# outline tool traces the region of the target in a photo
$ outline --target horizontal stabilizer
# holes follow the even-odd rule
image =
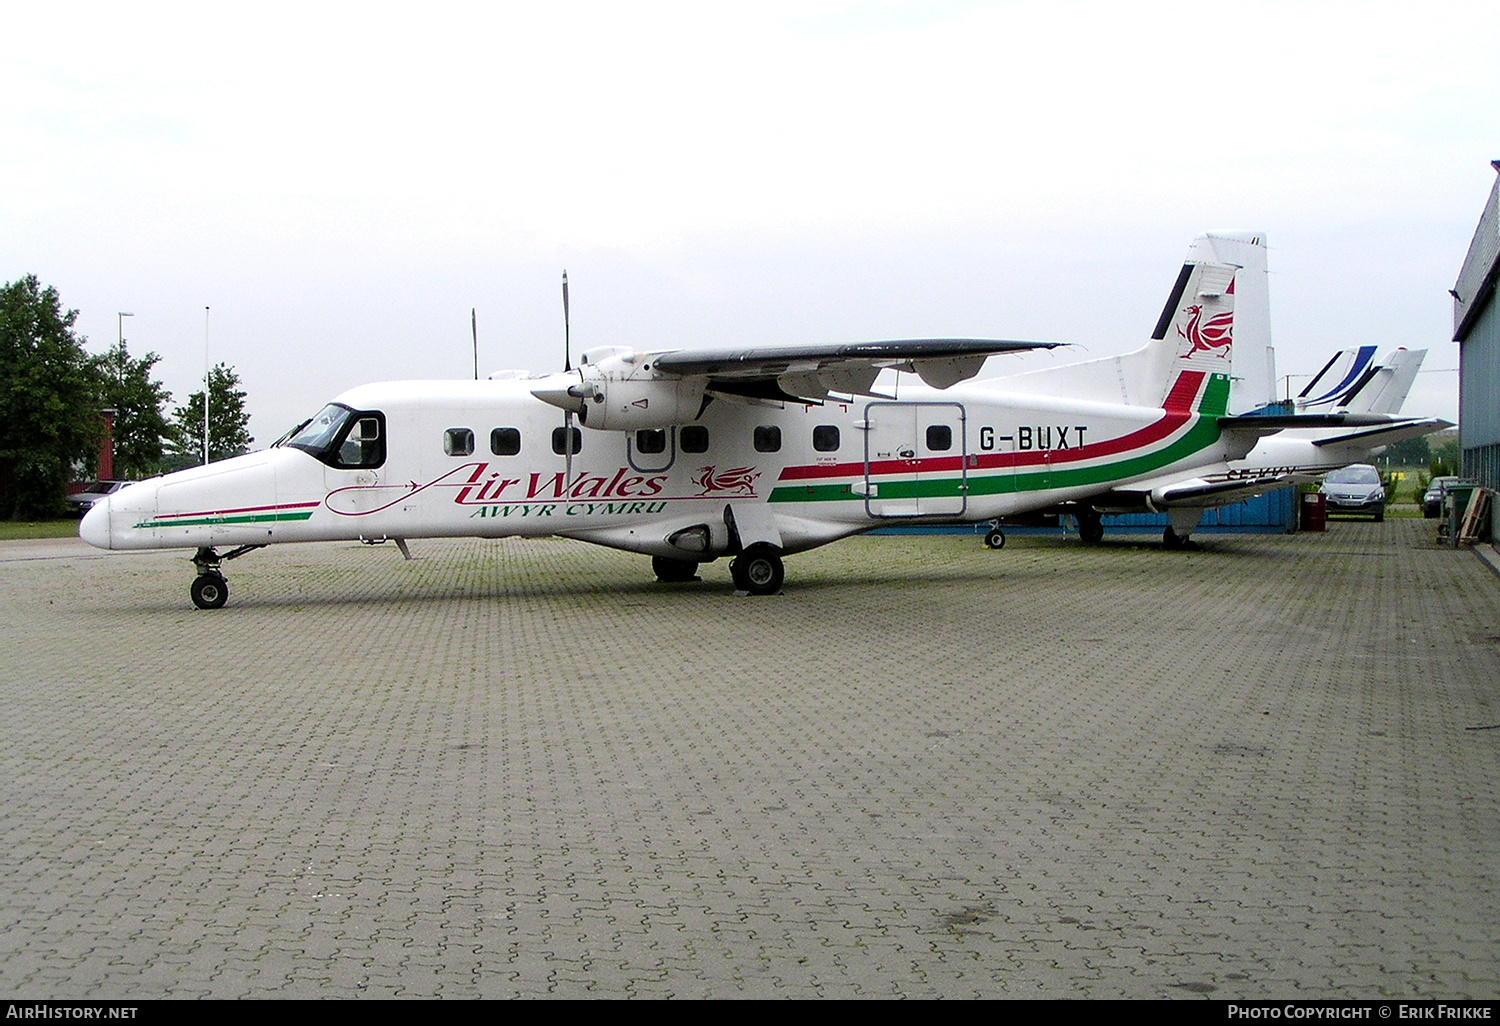
[[[1384,446],[1408,439],[1420,437],[1454,426],[1449,422],[1436,417],[1418,420],[1406,420],[1350,431],[1339,435],[1315,440],[1313,444],[1322,447],[1353,443],[1368,447]]]
[[[1285,475],[1270,475],[1264,477],[1221,482],[1192,481],[1167,489],[1152,497],[1153,505],[1163,509],[1175,507],[1204,506],[1220,506],[1256,497],[1283,485],[1291,483]]]
[[[1344,427],[1386,425],[1391,424],[1391,418],[1379,415],[1348,413],[1331,413],[1327,414],[1316,414],[1273,416],[1249,415],[1220,417],[1218,422],[1221,430],[1266,435],[1284,430],[1299,429],[1320,429]]]
[[[1139,508],[1160,511],[1176,508],[1215,508],[1257,497],[1277,488],[1312,479],[1312,475],[1297,475],[1285,473],[1268,473],[1257,477],[1237,477],[1231,480],[1212,481],[1202,478],[1193,478],[1156,486],[1120,488],[1089,501],[1095,508],[1125,510]]]

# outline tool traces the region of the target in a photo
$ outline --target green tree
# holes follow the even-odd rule
[[[105,354],[95,358],[95,368],[100,380],[99,402],[102,408],[115,410],[113,436],[116,477],[131,480],[147,477],[160,471],[164,460],[166,442],[172,435],[172,428],[166,417],[166,406],[171,400],[171,393],[159,382],[152,378],[152,368],[161,360],[157,354],[150,352],[140,359],[132,359],[122,339]]]
[[[209,452],[211,462],[243,454],[254,440],[248,431],[249,414],[244,409],[245,392],[239,388],[240,380],[231,366],[222,363],[213,367],[209,375]],[[204,464],[204,393],[200,391],[190,394],[187,405],[174,409],[171,428],[171,453],[166,461],[170,470]]]
[[[1427,437],[1419,437],[1400,441],[1389,446],[1382,458],[1392,466],[1416,467],[1426,466],[1432,458],[1432,450]]]
[[[0,287],[0,517],[23,519],[46,517],[62,512],[65,484],[77,475],[93,472],[103,429],[97,397],[99,384],[96,368],[73,330],[78,311],[63,311],[56,288],[41,286],[34,274]]]

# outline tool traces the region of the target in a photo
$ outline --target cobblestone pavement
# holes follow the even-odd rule
[[[320,545],[266,549],[230,565],[231,604],[217,613],[190,607],[186,553],[100,554],[69,541],[0,544],[0,837],[0,993],[23,997],[453,996],[1472,997],[1500,996],[1500,814],[1500,643],[1500,578],[1472,554],[1433,546],[1428,523],[1334,523],[1326,535],[1213,537],[1189,554],[1118,537],[1097,548],[1051,539],[1015,539],[999,553],[961,536],[858,538],[790,559],[783,596],[734,598],[724,562],[705,567],[701,584],[657,585],[644,558],[558,541],[413,541],[414,562],[387,546]]]

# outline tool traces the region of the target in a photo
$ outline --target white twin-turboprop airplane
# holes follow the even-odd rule
[[[508,372],[485,381],[425,381],[371,384],[348,391],[270,449],[131,485],[93,505],[79,528],[85,541],[105,549],[193,548],[197,575],[190,592],[199,608],[220,608],[229,594],[221,563],[268,544],[328,540],[396,541],[429,537],[562,536],[649,555],[661,581],[691,581],[700,563],[728,556],[735,587],[751,594],[775,594],[783,583],[783,557],[884,525],[982,522],[1039,509],[1060,508],[1096,525],[1099,513],[1134,507],[1169,509],[1168,543],[1184,538],[1204,509],[1225,502],[1222,476],[1247,495],[1305,464],[1267,464],[1246,477],[1232,477],[1267,435],[1297,429],[1328,470],[1348,447],[1321,445],[1312,435],[1346,431],[1352,414],[1282,417],[1229,415],[1237,278],[1246,263],[1210,252],[1214,241],[1260,260],[1252,294],[1264,294],[1264,241],[1249,233],[1216,233],[1195,242],[1150,342],[1132,354],[971,383],[988,356],[1057,346],[1047,342],[947,339],[721,350],[646,352],[609,346],[584,352],[578,368],[540,377]],[[1366,414],[1372,431],[1426,433],[1432,423]]]

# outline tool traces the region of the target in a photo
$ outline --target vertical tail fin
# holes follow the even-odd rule
[[[1368,345],[1344,350],[1336,354],[1301,392],[1296,399],[1296,412],[1301,413],[1367,413],[1393,415],[1398,414],[1428,351],[1399,349],[1378,365],[1374,361],[1376,346]]]
[[[1377,347],[1372,345],[1343,350],[1333,356],[1297,396],[1296,407],[1298,413],[1323,413],[1333,411],[1365,377],[1367,371],[1373,373],[1372,366]]]
[[[1209,413],[1227,412],[1235,323],[1235,265],[1208,261],[1184,264],[1146,350],[1150,355],[1151,372],[1158,382],[1158,399],[1164,408],[1197,410]]]
[[[1240,268],[1235,277],[1234,344],[1230,413],[1243,413],[1275,401],[1277,381],[1271,327],[1266,237],[1262,232],[1242,230],[1210,230],[1194,239],[1187,260],[1195,262],[1213,262],[1236,265]]]
[[[1231,400],[1239,413],[1274,400],[1275,370],[1270,337],[1265,238],[1256,231],[1214,231],[1198,236],[1191,245],[1151,339],[1144,347],[1126,354],[1026,372],[1005,379],[1005,388],[1024,393],[1062,393],[1092,400],[1208,412],[1226,413]],[[1230,389],[1231,374],[1247,387]],[[1242,358],[1247,367],[1241,374],[1236,365]]]

